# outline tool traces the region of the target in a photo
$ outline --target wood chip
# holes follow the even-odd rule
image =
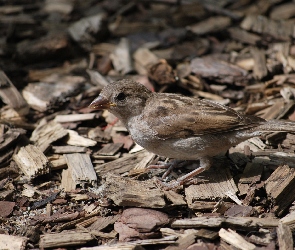
[[[176,244],[175,246],[171,245],[165,248],[167,250],[188,249],[187,248],[195,242],[196,232],[196,230],[192,229],[187,229],[186,231],[185,229],[183,233],[178,235],[179,239],[175,242]]]
[[[294,24],[293,22],[275,21],[267,18],[267,17],[260,15],[247,15],[240,25],[243,29],[248,30],[261,34],[266,34],[270,35],[276,39],[283,40],[288,40],[292,37],[294,37],[293,30]]]
[[[77,42],[81,47],[87,51],[91,50],[92,44],[94,40],[95,42],[97,38],[103,39],[106,30],[106,26],[107,26],[105,23],[106,15],[104,12],[100,11],[100,12],[95,14],[95,15],[85,17],[75,22],[70,26],[69,25],[68,31],[73,40]]]
[[[280,219],[280,222],[289,226],[292,231],[295,231],[295,211],[293,211],[291,212],[284,217]]]
[[[241,195],[247,194],[251,186],[252,185],[259,182],[262,174],[263,168],[263,160],[262,160],[258,157],[256,157],[252,162],[248,162],[239,181],[238,186],[240,194]]]
[[[33,141],[35,146],[36,146],[43,152],[47,151],[51,144],[52,143],[64,137],[68,134],[68,131],[63,128],[60,124],[53,121],[51,121],[47,123],[40,123],[40,124],[33,132],[31,136],[30,140]]]
[[[294,248],[293,241],[293,237],[292,232],[289,226],[285,224],[281,223],[279,223],[279,224],[276,231],[278,236],[279,249],[293,250]]]
[[[135,67],[137,70],[139,72],[144,75],[145,73],[145,76],[148,72],[148,69],[159,61],[159,58],[147,48],[139,48],[134,52],[133,57],[135,61]]]
[[[79,135],[76,131],[72,130],[67,130],[68,134],[68,139],[67,137],[66,143],[69,145],[75,146],[90,147],[94,146],[98,143],[96,141],[89,139]]]
[[[238,82],[242,82],[246,80],[247,78],[248,72],[243,69],[235,65],[228,63],[225,61],[215,58],[212,56],[205,56],[207,57],[200,58],[196,58],[192,60],[191,61],[191,66],[192,72],[203,77],[212,78],[212,77],[217,81],[224,83],[229,83],[233,84],[234,83],[238,85]]]
[[[260,36],[254,34],[241,29],[237,27],[232,27],[228,29],[228,30],[232,38],[241,42],[253,45],[255,45],[261,40]]]
[[[20,135],[24,134],[25,132],[24,130],[20,129],[8,129],[4,134],[0,135],[0,151],[2,151],[6,149],[13,144],[16,143],[16,142]]]
[[[50,166],[49,162],[47,158],[40,149],[40,148],[33,145],[28,145],[24,147],[21,147],[18,153],[13,156],[14,161],[15,161],[24,174],[29,178],[34,178],[38,176],[46,174],[50,172]]]
[[[68,100],[66,98],[76,93],[82,87],[82,83],[86,80],[82,77],[76,76],[69,76],[58,80],[54,83],[43,82],[35,83],[30,83],[24,88],[22,92],[23,96],[27,102],[30,106],[32,108],[41,112],[49,111],[58,107]]]
[[[222,16],[216,16],[211,18],[210,18],[200,22],[194,25],[189,26],[188,29],[192,32],[197,35],[201,35],[212,32],[217,32],[221,30],[222,29],[224,29],[230,25],[231,21],[232,20],[228,17]]]
[[[225,192],[229,191],[234,194],[238,191],[238,190],[228,169],[220,167],[217,172],[213,167],[209,170],[202,173],[204,177],[205,181],[203,182],[199,181],[198,185],[191,185],[185,189],[185,194],[189,207],[193,207],[194,201],[203,200],[213,200],[222,198],[226,198],[228,196]]]
[[[201,229],[196,232],[196,236],[202,238],[208,239],[210,240],[214,240],[218,238],[218,232],[217,232],[210,230],[202,228],[203,229]]]
[[[97,154],[104,155],[114,155],[122,148],[124,144],[122,143],[109,143],[111,144],[106,144],[102,149],[97,152]]]
[[[279,223],[278,219],[263,218],[249,217],[225,217],[201,216],[203,217],[198,217],[190,219],[182,219],[176,220],[171,224],[172,228],[198,228],[225,227],[233,227],[239,229],[248,230],[252,230],[260,228],[273,228],[277,227]]]
[[[167,199],[174,205],[186,205],[186,203],[183,196],[179,194],[172,190],[167,190],[169,191],[164,191],[164,193]]]
[[[132,169],[138,164],[146,157],[149,157],[150,153],[145,150],[143,150],[136,153],[127,155],[116,160],[103,164],[95,166],[95,170],[98,174],[103,175],[109,172],[116,173],[114,174],[119,174],[124,173],[131,170]]]
[[[253,244],[248,242],[241,236],[237,233],[230,229],[226,230],[222,228],[221,228],[219,232],[219,236],[224,240],[235,247],[239,249],[246,250],[252,250],[256,249],[256,246]]]
[[[51,149],[53,153],[58,154],[75,153],[86,153],[88,149],[86,148],[88,147],[71,146],[52,146],[52,149]]]
[[[95,118],[96,114],[97,113],[90,113],[86,114],[77,114],[61,115],[57,115],[54,119],[55,122],[60,123],[77,122],[85,121],[89,120],[93,120]]]
[[[86,232],[76,231],[64,231],[60,233],[49,233],[42,235],[41,234],[40,243],[40,247],[44,249],[45,248],[53,248],[66,247],[83,245],[92,240],[93,240],[93,238],[91,234]]]
[[[0,234],[0,249],[15,250],[25,250],[28,239],[24,237],[15,236],[4,234]]]
[[[132,206],[152,208],[160,208],[165,206],[164,194],[159,188],[158,190],[152,180],[144,181],[138,181],[127,178],[123,178],[110,173],[106,175],[106,181],[103,189],[105,194],[109,199],[113,200],[116,205],[121,206]]]
[[[112,225],[119,219],[121,215],[119,213],[118,215],[112,216],[100,217],[96,217],[96,218],[95,222],[88,227],[86,228],[92,232],[93,231],[100,231],[110,225]]]
[[[0,96],[4,103],[8,104],[8,105],[22,115],[26,115],[29,111],[29,107],[27,103],[23,97],[19,92],[17,89],[6,75],[1,69],[0,72]]]
[[[267,194],[273,198],[275,200],[276,204],[273,210],[276,214],[281,215],[294,200],[295,198],[295,193],[289,191],[295,189],[295,169],[285,165],[278,167],[265,182],[265,187]]]
[[[120,42],[117,46],[113,52],[110,56],[111,59],[115,69],[117,70],[115,71],[122,73],[122,75],[124,75],[132,71],[133,69],[131,54],[131,50],[129,40],[126,38],[121,38]]]
[[[96,186],[97,184],[97,177],[92,165],[91,160],[89,155],[85,154],[82,154],[76,153],[74,154],[65,154],[64,156],[67,162],[68,168],[67,170],[63,170],[62,175],[62,180],[61,185],[66,191],[70,191],[76,189],[77,185],[84,187],[87,183],[93,185],[91,186]]]
[[[264,50],[254,47],[252,48],[251,49],[251,53],[254,59],[254,66],[253,73],[254,77],[258,79],[262,79],[267,76],[268,72],[266,65],[266,57],[265,52]]]

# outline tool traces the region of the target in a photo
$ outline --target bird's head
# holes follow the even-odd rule
[[[145,106],[147,99],[152,96],[153,93],[141,84],[132,80],[125,79],[109,84],[105,87],[103,89],[100,94],[89,106],[90,108],[98,110],[107,109],[125,123],[132,117],[141,114]]]

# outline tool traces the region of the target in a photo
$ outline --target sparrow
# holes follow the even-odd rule
[[[169,187],[173,188],[184,183],[189,179],[210,168],[212,164],[212,157],[224,152],[243,141],[253,137],[259,136],[264,132],[295,132],[295,123],[290,121],[278,120],[273,120],[267,121],[261,118],[251,115],[242,114],[228,107],[212,101],[204,99],[199,99],[171,93],[160,93],[152,92],[143,85],[132,80],[125,79],[109,84],[103,88],[100,94],[88,107],[97,110],[106,109],[120,119],[126,127],[134,141],[150,152],[162,156],[179,160],[200,160],[200,166],[188,174],[177,179],[177,181]]]

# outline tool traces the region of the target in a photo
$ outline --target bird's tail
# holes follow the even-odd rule
[[[271,120],[258,126],[256,129],[262,132],[268,132],[266,131],[273,132],[294,132],[295,134],[295,122],[283,120]]]

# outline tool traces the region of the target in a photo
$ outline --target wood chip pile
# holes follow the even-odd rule
[[[109,82],[127,78],[136,80],[154,91],[176,93],[208,99],[227,105],[243,113],[252,114],[268,119],[288,119],[295,122],[295,1],[269,0],[221,0],[110,1],[87,0],[83,1],[10,0],[0,2],[0,228],[0,249],[154,249],[185,249],[192,250],[215,249],[294,249],[293,236],[295,229],[295,133],[269,133],[260,138],[252,138],[229,150],[230,159],[224,156],[216,157],[212,169],[195,178],[194,183],[171,190],[165,190],[157,185],[155,179],[163,175],[164,169],[150,170],[146,167],[162,159],[134,144],[126,129],[117,118],[105,111],[93,111],[87,106]],[[168,182],[196,168],[197,162],[175,170],[167,177]]]

